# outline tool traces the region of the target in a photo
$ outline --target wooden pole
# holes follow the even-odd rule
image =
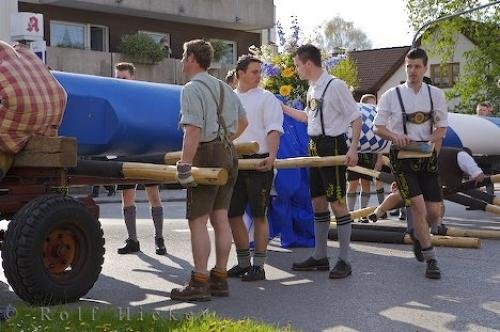
[[[359,166],[355,166],[351,167],[348,167],[348,170],[351,171],[361,174],[367,175],[377,179],[385,183],[391,183],[396,180],[395,179],[394,175],[390,173],[388,173],[377,171],[363,167]]]
[[[495,214],[500,215],[500,206],[490,204],[486,204],[485,209],[485,211],[490,212]]]
[[[391,167],[391,165],[390,158],[384,155],[382,157],[383,163],[385,166],[390,167]]]
[[[239,156],[240,155],[250,155],[258,153],[259,149],[259,146],[257,142],[253,141],[249,142],[246,142],[235,144],[235,148]],[[175,151],[173,152],[169,152],[165,154],[164,159],[164,163],[168,165],[172,165],[176,163],[181,157],[181,151]]]
[[[446,235],[450,236],[459,237],[474,237],[482,239],[500,239],[500,231],[496,230],[490,230],[468,229],[464,228],[448,227],[447,225],[447,228]]]
[[[442,235],[454,237],[473,237],[483,239],[500,239],[500,230],[490,230],[474,229],[455,227],[444,225],[445,232],[438,235]],[[405,233],[407,229],[406,226],[389,224],[389,225],[383,222],[381,223],[353,223],[353,229],[360,229],[378,231],[391,231],[401,233]]]
[[[431,242],[433,246],[453,247],[460,248],[470,248],[479,249],[481,245],[480,238],[461,237],[443,236],[435,235],[431,235]],[[411,244],[413,243],[409,235],[407,233],[404,238],[404,244]]]
[[[345,161],[345,155],[339,155],[341,156],[317,157],[301,157],[281,159],[276,159],[274,163],[274,167],[279,169],[288,168],[318,167],[334,166],[338,166],[343,165]],[[239,159],[239,170],[255,170],[258,165],[262,162],[262,159]]]
[[[413,244],[409,235],[402,232],[391,230],[384,230],[376,229],[370,230],[368,226],[361,228],[353,228],[351,239],[353,241],[388,243]],[[460,248],[471,248],[476,249],[480,248],[480,240],[477,238],[442,236],[433,235],[431,238],[431,242],[433,246],[453,247]],[[334,240],[338,239],[337,229],[337,225],[330,225],[329,239]]]
[[[454,194],[458,192],[465,192],[468,190],[477,188],[485,186],[491,183],[496,183],[500,182],[500,174],[496,174],[485,178],[482,182],[478,183],[477,184],[475,180],[471,180],[461,183],[458,187],[454,188],[447,188],[442,192],[445,196]]]
[[[500,215],[500,206],[489,204],[483,201],[469,196],[463,193],[455,193],[457,194],[447,195],[444,198],[450,201],[479,210],[485,211],[499,215]]]
[[[123,177],[126,179],[142,179],[163,182],[177,182],[176,175],[176,167],[171,165],[159,165],[142,163],[124,162],[122,169]],[[204,168],[192,167],[192,174],[196,183],[207,185],[224,185],[227,181],[228,175],[226,169],[216,168]]]
[[[376,207],[368,207],[361,209],[350,212],[351,218],[353,219],[357,219],[369,216],[371,214],[375,211]],[[336,218],[334,217],[332,218],[331,219],[331,223],[336,223]]]

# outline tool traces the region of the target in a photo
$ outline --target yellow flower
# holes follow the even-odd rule
[[[295,71],[294,70],[292,67],[289,67],[285,68],[282,72],[282,76],[286,78],[292,77],[293,76]]]
[[[274,55],[273,57],[272,55],[271,62],[276,65],[280,64],[281,60],[281,57],[278,55]]]
[[[290,85],[284,85],[280,87],[279,91],[280,95],[286,97],[290,95],[292,91],[292,86]]]

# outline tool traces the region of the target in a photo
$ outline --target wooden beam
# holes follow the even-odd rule
[[[76,139],[71,137],[57,137],[35,136],[28,141],[23,149],[15,156],[14,160],[13,167],[53,167],[58,168],[71,167],[75,167],[77,163],[77,146]]]

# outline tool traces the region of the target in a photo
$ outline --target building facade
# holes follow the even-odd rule
[[[168,0],[164,1],[138,0],[28,0],[18,2],[18,12],[31,12],[43,14],[44,20],[44,38],[47,43],[47,62],[53,69],[108,76],[113,63],[122,59],[118,54],[120,42],[123,36],[140,32],[148,35],[158,42],[162,41],[170,47],[172,59],[182,58],[182,46],[185,41],[198,38],[219,41],[224,46],[220,63],[224,68],[233,65],[239,55],[247,53],[251,45],[259,46],[268,41],[263,36],[273,35],[269,31],[274,28],[275,10],[273,0]],[[171,83],[182,83],[180,79]]]

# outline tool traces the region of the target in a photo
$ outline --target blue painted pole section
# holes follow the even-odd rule
[[[53,72],[54,76],[62,85],[68,94],[68,102],[59,132],[61,136],[77,137],[78,147],[78,155],[83,156],[93,156],[116,155],[121,156],[149,154],[180,150],[182,142],[182,132],[178,126],[180,107],[180,94],[182,86],[119,79],[61,72]]]

